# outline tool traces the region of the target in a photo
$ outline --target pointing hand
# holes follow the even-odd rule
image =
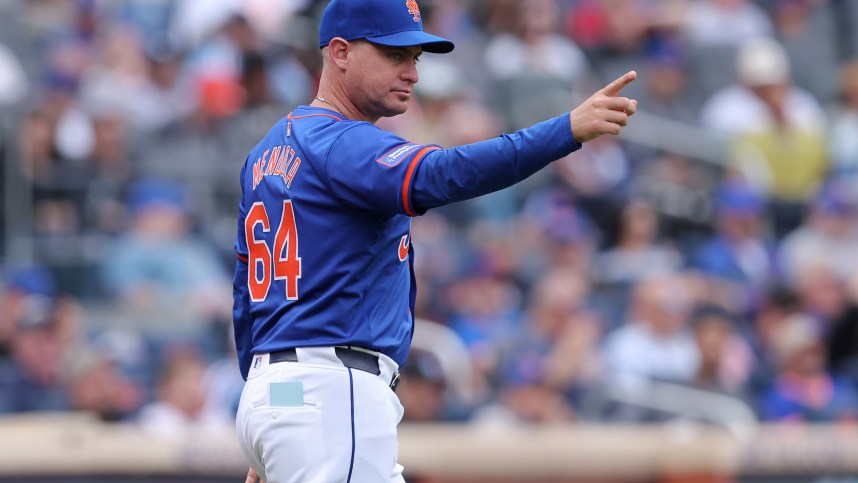
[[[576,142],[583,143],[605,134],[618,135],[622,127],[627,125],[629,116],[633,115],[637,107],[637,101],[624,97],[619,97],[620,91],[627,85],[636,79],[637,75],[635,71],[630,71],[595,93],[570,113],[571,128]]]

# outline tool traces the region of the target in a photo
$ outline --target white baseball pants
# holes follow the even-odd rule
[[[388,385],[398,368],[393,359],[378,353],[380,375],[345,367],[336,355],[333,347],[296,348],[298,362],[281,362],[269,364],[269,354],[255,354],[242,394],[236,420],[239,444],[254,469],[266,483],[405,483],[402,475],[403,467],[397,463],[398,446],[396,428],[403,415],[403,406]]]

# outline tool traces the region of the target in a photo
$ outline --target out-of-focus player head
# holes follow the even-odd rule
[[[455,47],[451,41],[423,31],[423,19],[416,0],[332,0],[323,13],[319,34],[319,45],[323,52],[324,63],[320,95],[326,99],[336,99],[335,107],[341,108],[348,117],[356,117],[373,122],[382,117],[395,115],[405,112],[414,85],[418,80],[416,65],[417,59],[422,52],[448,53]]]

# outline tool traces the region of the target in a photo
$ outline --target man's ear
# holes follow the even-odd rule
[[[341,70],[346,70],[349,61],[348,56],[350,48],[350,43],[344,39],[335,36],[330,42],[327,48],[328,50],[328,55],[333,64]]]

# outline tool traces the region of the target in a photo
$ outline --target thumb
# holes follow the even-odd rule
[[[629,71],[606,86],[600,91],[607,96],[615,96],[619,95],[620,91],[626,86],[636,79],[637,75],[636,71]]]

